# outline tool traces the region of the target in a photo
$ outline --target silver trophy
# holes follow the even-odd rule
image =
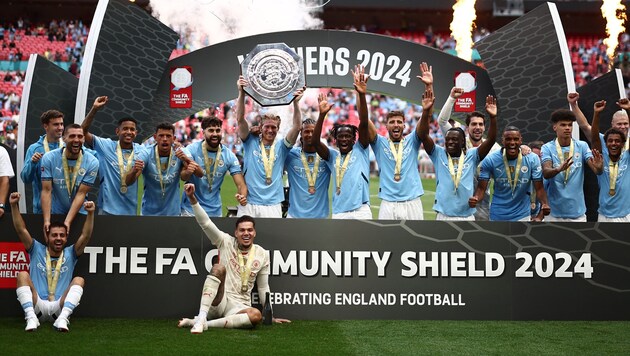
[[[249,86],[245,87],[244,91],[257,102],[262,106],[274,106],[290,104],[294,98],[294,92],[299,89],[305,86],[305,79],[303,59],[284,43],[272,43],[270,44],[259,44],[247,55],[241,64],[242,73],[245,79],[249,82]]]

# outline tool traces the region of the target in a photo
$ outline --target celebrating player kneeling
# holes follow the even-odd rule
[[[20,197],[19,193],[15,192],[10,195],[11,209],[14,227],[20,240],[29,254],[30,258],[29,272],[21,271],[17,277],[17,298],[24,311],[27,324],[25,331],[35,331],[42,321],[55,320],[53,325],[58,331],[67,332],[69,323],[68,319],[79,302],[83,293],[84,279],[80,277],[71,277],[78,258],[82,254],[92,235],[94,218],[95,204],[91,201],[84,202],[83,206],[88,213],[80,236],[75,244],[66,247],[69,226],[56,222],[51,223],[45,237],[46,245],[32,238],[26,227],[19,210],[18,204]],[[40,319],[36,316],[41,313]]]
[[[235,237],[219,230],[199,204],[194,194],[196,187],[192,184],[185,184],[185,192],[190,201],[197,221],[212,243],[219,249],[221,263],[213,265],[212,270],[204,282],[199,314],[193,319],[185,318],[179,321],[178,327],[191,327],[191,333],[201,333],[209,327],[228,328],[251,328],[262,321],[262,315],[259,310],[251,306],[251,292],[256,281],[261,302],[265,303],[266,294],[269,290],[268,279],[270,268],[269,252],[253,242],[256,236],[255,221],[251,216],[241,216],[236,223]],[[279,323],[290,322],[289,320],[273,318],[274,322]],[[209,315],[212,320],[207,320]]]

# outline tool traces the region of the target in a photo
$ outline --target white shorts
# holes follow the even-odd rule
[[[601,214],[598,214],[598,222],[630,222],[630,214],[627,215],[623,217],[614,218],[610,218],[605,216]]]
[[[41,299],[38,294],[36,303],[34,306],[34,311],[36,315],[38,315],[40,322],[50,321],[54,321],[61,312],[60,300],[50,301]],[[41,312],[41,316],[39,315]]]
[[[332,214],[332,219],[373,219],[372,213],[369,204],[362,204],[359,208],[352,211],[345,212],[341,213]]]
[[[248,203],[244,206],[238,205],[237,217],[248,215],[257,218],[282,218],[282,208],[280,203],[273,205],[256,205]]]
[[[585,213],[584,215],[580,216],[576,218],[565,218],[555,217],[551,215],[545,216],[544,219],[545,222],[586,222],[587,220]]]
[[[208,316],[210,320],[229,316],[237,314],[241,311],[252,307],[227,298],[225,292],[219,305],[215,306],[211,306],[208,312]]]
[[[421,198],[419,197],[412,200],[400,202],[394,202],[382,200],[380,206],[378,220],[423,220],[423,208]]]
[[[472,215],[465,217],[460,217],[448,216],[438,212],[436,218],[436,220],[443,221],[475,221],[475,217],[476,216]]]

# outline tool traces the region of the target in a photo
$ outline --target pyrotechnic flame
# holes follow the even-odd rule
[[[457,56],[470,62],[472,58],[472,45],[473,47],[472,33],[474,26],[474,21],[476,18],[475,4],[476,0],[457,0],[456,4],[453,7],[453,19],[450,25],[451,35],[456,41]]]
[[[622,0],[604,0],[601,9],[602,15],[606,21],[606,32],[608,37],[602,41],[607,47],[607,54],[610,60],[609,62],[611,67],[614,61],[616,50],[617,52],[618,41],[619,35],[625,31],[625,27],[624,24],[627,18],[625,13],[626,9],[624,4],[622,4]]]

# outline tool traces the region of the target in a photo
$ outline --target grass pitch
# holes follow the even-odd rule
[[[180,329],[176,327],[177,320],[165,320],[95,319],[78,317],[71,319],[70,333],[64,334],[53,331],[51,322],[44,324],[34,333],[24,333],[24,320],[20,318],[0,318],[0,340],[3,355],[42,354],[58,351],[64,354],[165,354],[260,355],[271,354],[294,355],[367,355],[465,354],[569,354],[573,355],[630,354],[629,322],[562,322],[546,321],[524,322],[502,321],[295,321],[290,324],[268,327],[260,326],[252,330],[210,329],[201,335],[191,335],[188,329]]]

